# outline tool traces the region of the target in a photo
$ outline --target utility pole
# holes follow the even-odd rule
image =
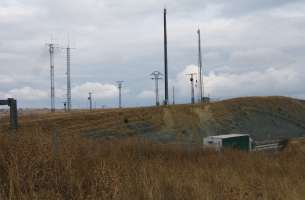
[[[48,43],[50,44],[47,44],[49,48],[50,60],[50,73],[51,89],[51,112],[55,112],[55,90],[54,73],[54,53],[55,45],[52,43]]]
[[[201,33],[199,28],[197,32],[198,36],[198,63],[199,71],[198,69],[199,77],[199,88],[200,102],[203,102],[204,93],[203,92],[203,88],[202,71],[202,61],[201,44]]]
[[[89,92],[89,98],[88,96],[89,104],[90,111],[92,111],[92,94],[93,93]]]
[[[122,108],[122,92],[121,94],[122,88],[122,83],[125,81],[117,81],[119,92],[119,108]]]
[[[194,104],[195,104],[195,100],[194,87],[194,75],[198,74],[196,73],[189,73],[191,74],[187,74],[185,75],[190,76],[191,88],[191,103]]]
[[[67,103],[65,102],[63,102],[64,106],[64,111],[67,112]]]
[[[174,85],[172,89],[173,95],[173,105],[175,105],[175,89]]]
[[[167,105],[168,103],[168,66],[167,49],[167,11],[165,7],[164,10],[164,61],[165,67],[164,71],[165,77],[165,97],[164,104]]]
[[[159,106],[160,105],[159,98],[159,85],[158,83],[160,79],[161,81],[162,77],[161,78],[162,74],[158,71],[154,71],[151,75],[152,76],[154,76],[150,79],[155,80],[155,94],[156,102],[156,106]]]

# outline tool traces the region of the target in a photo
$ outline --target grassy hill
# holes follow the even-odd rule
[[[283,138],[299,137],[305,135],[305,103],[300,100],[284,97],[245,97],[217,102],[208,104],[186,105],[179,105],[164,107],[133,108],[127,109],[115,109],[97,110],[92,112],[84,111],[77,111],[70,113],[38,113],[25,114],[21,116],[19,120],[20,124],[20,133],[34,130],[49,134],[55,131],[62,135],[80,135],[85,137],[105,139],[119,138],[123,138],[131,136],[137,136],[156,141],[168,143],[194,143],[201,144],[202,138],[208,135],[226,134],[233,133],[245,133],[250,134],[255,140],[269,140]],[[8,127],[8,119],[1,119],[2,129],[5,132]]]
[[[298,100],[282,97],[250,97],[224,101],[205,105],[183,105],[155,108],[149,108],[101,110],[92,112],[84,111],[76,111],[72,113],[39,113],[25,114],[20,117],[20,127],[17,134],[7,134],[8,130],[7,118],[1,119],[0,150],[0,199],[161,199],[242,199],[303,199],[305,194],[305,173],[304,168],[305,140],[291,140],[282,152],[242,152],[231,150],[225,150],[221,153],[203,149],[196,145],[175,145],[162,144],[130,137],[137,136],[164,142],[200,143],[202,137],[211,134],[221,134],[244,131],[261,140],[283,137],[292,137],[304,134],[304,103]],[[116,140],[112,138],[129,138],[125,140]],[[100,138],[104,140],[93,140],[87,138]]]

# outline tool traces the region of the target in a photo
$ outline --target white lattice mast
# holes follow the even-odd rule
[[[55,112],[55,89],[54,72],[54,53],[55,45],[52,43],[48,43],[50,44],[47,44],[49,48],[50,60],[50,77],[51,87],[50,85],[51,93],[51,112]]]
[[[150,79],[155,80],[155,90],[156,106],[159,106],[160,105],[159,96],[159,80],[163,79],[162,78],[161,75],[162,77],[162,73],[158,71],[155,71],[151,74],[152,78]]]
[[[67,110],[68,112],[71,111],[72,107],[72,103],[71,90],[71,67],[70,69],[71,65],[71,49],[69,43],[66,49],[67,57],[67,73],[66,71],[67,75]]]

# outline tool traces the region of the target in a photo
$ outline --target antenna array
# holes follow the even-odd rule
[[[152,78],[150,79],[155,80],[155,94],[156,102],[156,106],[159,106],[160,105],[159,98],[159,82],[158,84],[159,80],[163,79],[162,78],[161,76],[163,75],[158,71],[155,71],[151,74]]]

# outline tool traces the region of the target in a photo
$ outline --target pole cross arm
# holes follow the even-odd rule
[[[17,105],[17,101],[15,99],[11,98],[10,98],[6,100],[0,100],[0,105],[8,105],[10,108],[10,125],[12,129],[17,129],[18,127],[18,116]]]

